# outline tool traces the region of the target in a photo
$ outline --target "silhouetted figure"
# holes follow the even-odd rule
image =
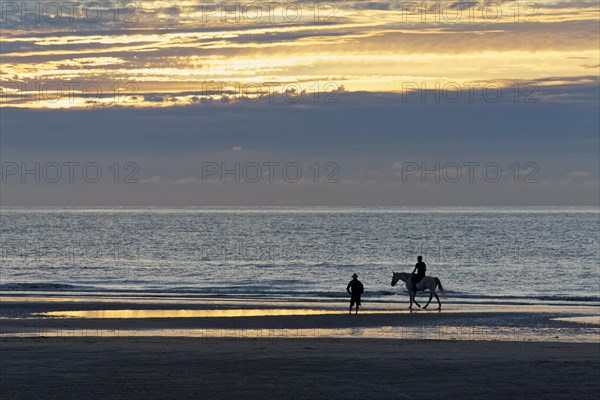
[[[416,263],[415,268],[411,274],[415,274],[411,277],[411,279],[413,286],[413,288],[416,292],[416,284],[421,281],[421,279],[425,276],[426,270],[426,265],[422,260],[422,256],[418,256],[417,259],[417,265]],[[416,270],[416,275],[415,273]]]
[[[364,291],[364,287],[362,283],[357,279],[358,276],[355,272],[352,276],[352,279],[347,286],[347,291],[351,296],[349,312],[351,314],[353,306],[356,304],[356,313],[358,313],[358,310],[361,304],[361,296]]]

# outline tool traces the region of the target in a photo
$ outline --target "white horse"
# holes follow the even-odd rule
[[[413,274],[405,273],[404,272],[400,273],[393,272],[393,276],[391,284],[394,287],[398,281],[401,280],[405,283],[410,296],[410,307],[412,310],[412,305],[413,301],[420,309],[420,304],[416,301],[415,296],[417,291],[421,291],[430,290],[429,302],[423,307],[425,310],[430,303],[434,295],[439,305],[438,309],[441,309],[441,303],[436,292],[437,287],[440,288],[442,295],[446,295],[440,280],[436,277],[424,276],[416,285],[416,292],[413,288],[411,278]]]

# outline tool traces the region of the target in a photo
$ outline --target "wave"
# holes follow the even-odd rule
[[[456,291],[451,291],[447,290],[445,294],[449,297],[457,297],[467,299],[485,299],[524,300],[553,301],[569,301],[592,302],[600,302],[600,296],[589,296],[581,295],[583,296],[571,295],[538,295],[534,294],[530,295],[492,295],[468,293]]]
[[[4,284],[0,284],[0,291],[71,291],[75,290],[79,291],[88,290],[94,290],[96,289],[89,286],[76,285],[60,283],[8,283]]]

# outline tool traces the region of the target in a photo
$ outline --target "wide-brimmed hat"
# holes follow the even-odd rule
[[[352,276],[352,278],[357,278],[358,276],[355,272]]]

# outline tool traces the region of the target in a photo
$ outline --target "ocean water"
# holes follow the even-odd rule
[[[598,208],[179,208],[103,208],[91,209],[69,208],[2,208],[0,215],[1,262],[0,291],[4,294],[19,292],[91,292],[105,294],[200,297],[230,296],[254,298],[335,301],[346,297],[345,288],[353,273],[357,272],[365,287],[365,299],[373,302],[406,301],[405,288],[390,286],[393,271],[412,271],[418,255],[422,255],[427,265],[427,275],[439,277],[448,293],[446,301],[467,302],[598,304],[600,300],[600,251],[599,247],[600,217]]]

